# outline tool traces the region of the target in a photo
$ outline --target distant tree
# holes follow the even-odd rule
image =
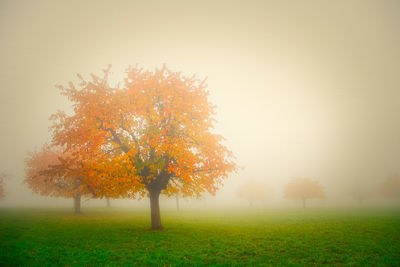
[[[325,196],[323,188],[322,188],[318,182],[311,180],[307,178],[294,178],[287,184],[284,190],[284,194],[285,198],[299,199],[302,200],[304,209],[306,206],[306,201],[307,199],[316,198],[322,198]]]
[[[348,195],[356,201],[360,207],[364,201],[372,196],[372,190],[368,188],[365,184],[360,181],[353,181],[353,183],[348,186]]]
[[[164,194],[168,196],[170,198],[175,198],[176,205],[177,211],[180,211],[180,199],[191,195],[184,195],[182,189],[184,188],[182,184],[178,181],[172,181],[173,184],[174,182],[174,186],[169,188],[168,190],[165,190]]]
[[[25,160],[26,166],[26,176],[24,181],[32,189],[34,193],[40,194],[46,196],[50,196],[72,198],[74,199],[74,209],[75,213],[80,213],[81,209],[81,196],[94,196],[95,192],[85,180],[85,172],[83,163],[78,161],[71,152],[65,152],[60,148],[52,148],[48,145],[44,145],[41,151],[31,152]]]
[[[179,194],[176,194],[176,203],[177,211],[180,211]]]
[[[0,199],[4,198],[5,197],[4,184],[5,182],[4,181],[6,177],[6,174],[4,173],[0,173]]]
[[[258,201],[262,201],[266,199],[266,193],[264,184],[260,183],[259,181],[253,180],[248,180],[242,185],[237,189],[236,193],[237,197],[244,199],[248,201],[250,206],[252,206],[254,202]]]
[[[389,177],[383,182],[381,186],[380,191],[383,196],[387,198],[398,199],[400,199],[400,175],[396,175]]]

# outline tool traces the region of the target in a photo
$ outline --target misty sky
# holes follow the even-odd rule
[[[90,73],[100,73],[108,64],[112,64],[115,82],[121,78],[126,67],[137,64],[151,70],[166,63],[169,68],[189,75],[196,74],[201,78],[207,77],[211,100],[217,107],[217,131],[227,138],[227,146],[233,151],[244,170],[226,181],[225,195],[231,192],[247,178],[262,180],[276,194],[282,193],[282,187],[290,178],[300,176],[320,181],[327,191],[353,181],[374,183],[400,171],[400,1],[392,0],[358,1],[142,1],[35,1],[0,0],[0,114],[1,136],[0,169],[13,176],[7,182],[8,201],[15,201],[24,195],[27,202],[31,198],[29,189],[22,182],[24,175],[24,159],[28,152],[51,140],[48,131],[50,115],[60,109],[69,111],[70,105],[54,86],[76,79],[76,72],[88,78]]]

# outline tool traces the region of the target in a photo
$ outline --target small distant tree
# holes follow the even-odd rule
[[[361,183],[360,181],[353,181],[353,183],[348,186],[348,195],[356,201],[360,207],[364,201],[369,198],[373,195],[372,190],[365,185],[365,183]]]
[[[357,201],[358,205],[361,206],[363,202],[367,199],[368,195],[365,191],[363,191],[359,188],[353,188],[350,193],[352,198],[356,201]]]
[[[307,178],[294,178],[287,184],[284,190],[284,194],[285,198],[297,199],[301,199],[303,203],[303,208],[307,207],[306,206],[306,201],[307,199],[316,198],[324,198],[325,196],[324,191],[320,184],[318,182],[311,180]]]
[[[263,184],[258,181],[254,180],[249,180],[237,189],[236,193],[237,197],[244,199],[248,201],[250,206],[252,206],[254,202],[258,201],[262,201],[266,199],[266,192]]]
[[[388,177],[382,184],[380,190],[381,193],[384,197],[394,199],[400,199],[400,175],[393,175],[395,176]]]
[[[81,207],[81,196],[94,196],[95,192],[85,180],[83,162],[79,162],[72,153],[66,153],[60,148],[52,148],[45,144],[41,150],[30,153],[25,160],[26,166],[26,176],[24,181],[35,193],[47,196],[74,198],[74,210],[76,214],[80,213]]]
[[[164,194],[168,196],[170,198],[175,198],[177,211],[180,211],[180,199],[186,197],[190,197],[190,193],[189,195],[185,194],[184,186],[178,181],[173,181],[171,182],[175,185],[173,187],[169,187],[168,189],[164,191]]]
[[[4,187],[4,180],[6,176],[4,173],[0,173],[0,199],[4,198],[5,194]]]
[[[180,211],[179,196],[179,194],[177,194],[176,197],[176,201],[177,211]]]

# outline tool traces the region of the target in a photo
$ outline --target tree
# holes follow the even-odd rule
[[[365,200],[366,200],[372,196],[373,194],[372,190],[365,181],[361,182],[360,180],[355,180],[350,184],[348,186],[348,193],[353,199],[357,201],[358,205],[361,206]]]
[[[176,203],[177,211],[180,211],[179,196],[179,194],[176,194],[175,198],[176,196]]]
[[[93,75],[91,81],[87,81],[80,76],[81,82],[77,89],[71,82],[68,87],[59,86],[60,90],[73,103],[74,111],[72,115],[59,112],[53,116],[53,144],[60,146],[64,146],[68,149],[74,149],[86,159],[86,166],[92,170],[91,179],[96,188],[102,188],[96,192],[101,196],[109,193],[108,197],[141,197],[148,195],[150,199],[152,229],[162,229],[159,202],[160,194],[176,189],[176,183],[182,185],[178,190],[185,195],[198,196],[207,191],[214,194],[228,174],[236,169],[232,153],[222,144],[223,137],[213,132],[214,120],[214,106],[209,102],[205,82],[193,77],[189,78],[171,71],[164,66],[151,73],[136,67],[128,69],[122,88],[110,86],[108,79],[111,68],[105,69],[103,78]]]
[[[174,181],[174,187],[169,189],[169,190],[164,193],[170,198],[174,197],[175,198],[176,206],[178,213],[180,210],[180,198],[184,198],[186,196],[181,193],[183,187],[178,181]]]
[[[380,190],[382,195],[387,198],[398,199],[400,199],[400,175],[393,175],[395,176],[388,177],[382,184]]]
[[[5,196],[4,185],[4,181],[6,177],[6,174],[4,173],[0,173],[0,199],[4,198]]]
[[[306,206],[306,200],[312,198],[322,198],[325,196],[323,188],[322,188],[318,182],[305,178],[295,178],[290,181],[286,186],[284,190],[284,194],[285,198],[300,199],[303,201],[303,208],[307,207]]]
[[[239,198],[241,198],[246,199],[249,203],[251,207],[255,201],[262,201],[266,199],[266,192],[263,184],[258,181],[254,180],[250,180],[248,181],[247,181],[237,189],[236,194]]]
[[[34,193],[40,194],[46,196],[65,197],[74,199],[74,210],[76,214],[80,213],[81,207],[81,196],[93,196],[94,190],[89,188],[89,187],[85,180],[85,171],[82,167],[83,163],[78,161],[73,157],[73,153],[65,152],[60,148],[52,148],[48,145],[44,145],[41,150],[30,153],[25,160],[26,166],[26,176],[24,181],[32,189]]]

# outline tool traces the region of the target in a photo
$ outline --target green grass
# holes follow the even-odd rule
[[[79,266],[119,266],[123,265],[152,266],[201,266],[205,265],[220,266],[257,266],[261,265],[280,266],[350,265],[363,266],[400,266],[400,214],[390,210],[370,211],[296,210],[274,211],[268,210],[232,211],[188,212],[162,211],[164,231],[149,231],[149,212],[144,210],[98,209],[85,209],[83,215],[75,216],[68,210],[21,210],[0,210],[0,266],[45,266],[56,265]]]

